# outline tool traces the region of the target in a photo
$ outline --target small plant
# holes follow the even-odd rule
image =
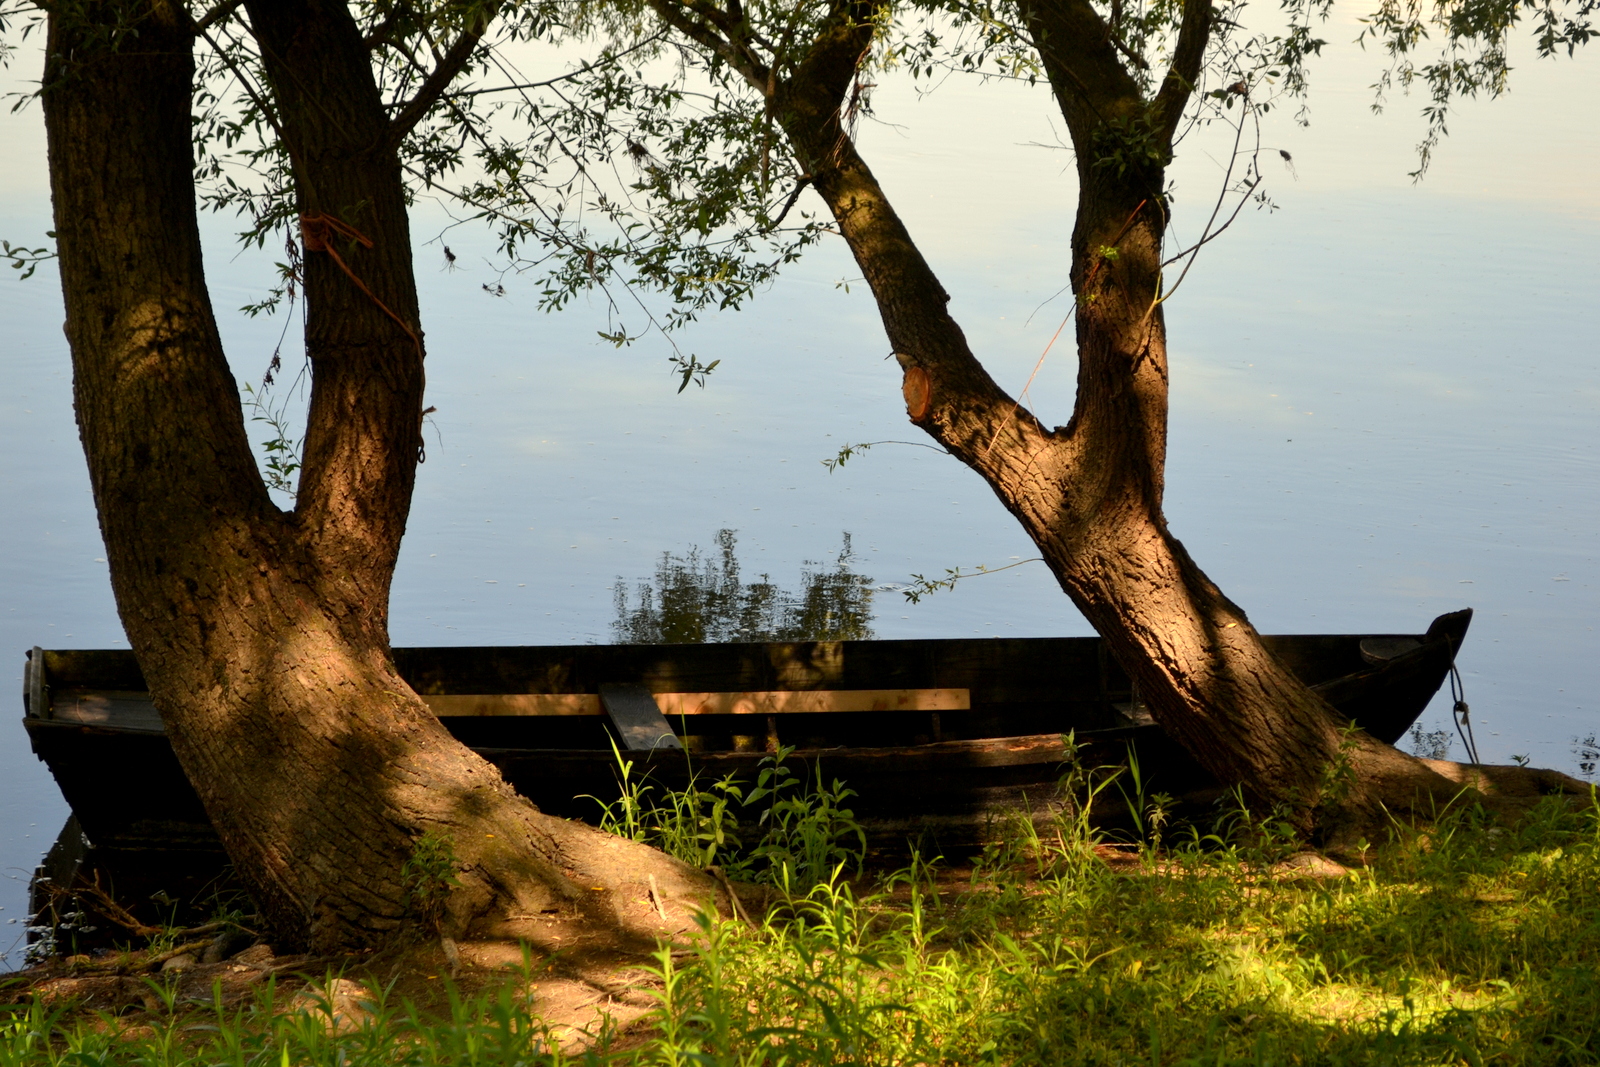
[[[1202,839],[1224,845],[1234,853],[1240,862],[1259,868],[1268,867],[1295,852],[1301,843],[1301,835],[1291,819],[1289,807],[1280,803],[1264,816],[1250,810],[1241,787],[1235,786],[1218,802],[1220,807],[1213,833]]]
[[[737,861],[729,858],[739,849],[738,820],[732,805],[742,800],[742,786],[730,775],[712,783],[709,788],[700,788],[698,774],[692,774],[684,790],[664,792],[661,804],[651,810],[651,827],[646,839],[669,854],[695,866],[706,868],[720,864],[736,869]]]
[[[1361,728],[1352,721],[1342,729],[1336,754],[1322,767],[1318,789],[1318,808],[1324,812],[1330,812],[1350,796],[1358,783],[1358,776],[1354,766],[1353,757],[1360,744]]]
[[[1171,798],[1162,793],[1154,797],[1147,796],[1140,763],[1135,748],[1129,743],[1126,758],[1127,774],[1118,778],[1117,787],[1122,795],[1133,825],[1133,842],[1147,852],[1159,846],[1160,826],[1165,823]],[[1151,817],[1153,807],[1156,817],[1156,824],[1152,826]]]
[[[687,863],[704,868],[720,864],[736,872],[740,869],[736,855],[740,842],[735,802],[743,802],[743,788],[731,774],[703,789],[698,774],[690,764],[688,782],[683,790],[661,790],[659,803],[649,799],[657,787],[633,776],[634,761],[624,758],[613,739],[612,744],[620,793],[618,800],[609,803],[589,795],[602,808],[601,830],[650,844]]]
[[[1168,150],[1163,146],[1159,137],[1146,119],[1141,118],[1116,118],[1102,123],[1095,131],[1093,169],[1110,171],[1120,178],[1130,173],[1140,173],[1150,168],[1164,165]]]
[[[430,828],[417,838],[411,855],[402,866],[400,874],[403,888],[402,906],[429,934],[438,934],[441,930],[450,891],[461,884],[457,875],[460,865],[451,839],[435,830]]]
[[[860,870],[865,858],[866,837],[852,810],[842,805],[856,793],[837,779],[827,786],[819,762],[814,765],[814,781],[805,784],[784,761],[794,752],[792,746],[780,746],[777,752],[761,761],[756,784],[745,800],[746,807],[766,801],[757,822],[767,830],[750,857],[757,874],[786,889],[794,885],[805,891],[830,879],[842,866]]]
[[[1015,880],[1017,870],[1031,865],[1036,877],[1061,880],[1062,884],[1078,884],[1090,871],[1104,867],[1096,851],[1105,839],[1105,832],[1095,825],[1093,810],[1101,793],[1115,785],[1120,789],[1126,767],[1092,766],[1081,758],[1083,747],[1070,732],[1061,736],[1065,769],[1057,785],[1053,813],[1043,815],[1025,796],[1020,807],[1007,813],[991,831],[974,871],[974,880],[1000,886]],[[1002,897],[1011,890],[1001,890]]]
[[[297,473],[300,468],[304,437],[295,440],[289,424],[286,401],[275,406],[271,403],[265,384],[260,392],[247,383],[243,387],[249,402],[251,413],[249,421],[264,424],[270,432],[269,437],[261,446],[263,453],[263,479],[269,489],[293,497],[297,488]]]
[[[793,747],[781,747],[777,753],[762,759],[753,788],[729,775],[703,788],[692,767],[684,790],[665,790],[634,777],[634,763],[624,757],[612,742],[621,796],[610,804],[590,795],[602,809],[600,827],[608,832],[650,844],[683,861],[702,868],[720,865],[729,877],[760,879],[804,893],[842,867],[861,868],[866,848],[865,833],[845,803],[856,793],[837,780],[827,785],[817,765],[814,782],[801,779],[786,762]],[[741,814],[754,810],[761,837],[745,852],[740,834]]]
[[[909,892],[905,913],[911,946],[920,951],[937,931],[928,926],[929,910],[938,911],[942,905],[937,873],[941,857],[925,860],[919,850],[913,850],[910,865],[893,872],[885,878],[883,886],[886,893],[893,893],[898,885],[904,884]]]
[[[1164,792],[1157,792],[1149,796],[1144,809],[1144,824],[1148,835],[1145,848],[1146,854],[1152,857],[1162,849],[1162,836],[1176,802],[1172,796]]]
[[[608,803],[592,795],[584,795],[578,799],[592,799],[602,808],[598,827],[605,832],[636,841],[646,841],[644,817],[647,809],[647,797],[654,787],[641,780],[635,781],[632,776],[634,764],[632,760],[624,759],[613,737],[611,742],[620,794],[617,801]]]
[[[1102,833],[1092,823],[1092,810],[1098,795],[1114,785],[1121,789],[1120,781],[1126,770],[1121,767],[1091,767],[1082,760],[1083,745],[1078,742],[1073,731],[1062,736],[1064,762],[1068,768],[1057,786],[1063,805],[1056,818],[1053,830],[1059,850],[1060,861],[1074,870],[1081,870],[1083,863],[1094,862],[1094,849],[1102,841]]]

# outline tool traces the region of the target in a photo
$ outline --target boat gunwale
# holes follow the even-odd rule
[[[998,642],[1021,650],[1066,644],[1103,651],[1101,637],[1069,637],[894,639],[828,642],[734,642],[718,644],[519,645],[404,646],[393,649],[397,663],[421,656],[443,659],[484,656],[500,659],[547,659],[571,656],[626,658],[652,653],[678,658],[716,655],[736,659],[752,650],[831,650],[840,657],[854,650],[890,653],[900,647],[930,651],[994,648]],[[36,721],[58,721],[48,714],[54,703],[49,694],[52,689],[126,699],[148,694],[148,687],[86,685],[50,669],[49,660],[91,658],[127,660],[118,667],[138,669],[130,649],[45,649],[35,646],[29,652],[24,677],[24,719]],[[976,688],[952,685],[903,685],[899,686],[832,684],[827,679],[797,679],[792,675],[764,688],[674,689],[664,680],[640,680],[653,694],[855,692],[902,690],[925,691]],[[1426,634],[1412,633],[1352,634],[1273,634],[1261,636],[1269,650],[1289,652],[1297,645],[1311,646],[1337,642],[1349,645],[1351,670],[1307,683],[1314,686],[1370,668],[1369,664],[1356,665],[1363,641],[1426,640]],[[445,696],[455,698],[533,696],[588,696],[598,694],[599,681],[576,686],[511,689],[467,688],[465,684],[441,689],[434,685],[412,685],[420,697]],[[1104,684],[1108,666],[1121,674],[1111,657],[1097,656]],[[901,709],[849,711],[841,714],[884,714]],[[982,693],[972,693],[972,704],[997,702],[980,700]],[[809,714],[784,710],[774,714]],[[1022,684],[1017,692],[1035,688]]]

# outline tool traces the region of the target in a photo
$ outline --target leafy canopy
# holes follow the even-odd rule
[[[708,309],[736,309],[828,230],[800,202],[807,179],[774,119],[775,87],[796,71],[817,28],[844,6],[873,23],[872,45],[842,110],[848,130],[869,114],[876,78],[905,73],[931,87],[953,72],[1035,81],[1042,73],[1015,4],[999,0],[894,0],[846,5],[840,0],[530,0],[361,1],[351,5],[369,49],[373,74],[393,118],[411,195],[441,199],[459,225],[486,224],[495,235],[504,273],[532,278],[543,310],[558,310],[584,291],[602,292],[610,314],[600,335],[621,346],[655,329],[669,334]],[[243,4],[225,1],[193,12],[199,68],[194,99],[195,181],[201,205],[243,219],[242,241],[259,246],[282,239],[286,250],[277,288],[245,311],[271,311],[298,292],[296,205],[287,155]],[[1593,36],[1593,0],[1378,0],[1358,39],[1387,59],[1374,85],[1376,108],[1395,90],[1426,90],[1417,172],[1422,176],[1457,100],[1506,89],[1512,33],[1526,28],[1540,56],[1570,55]],[[1196,126],[1224,120],[1235,127],[1248,153],[1262,117],[1287,102],[1305,122],[1309,64],[1326,42],[1318,34],[1334,0],[1282,0],[1275,5],[1232,0],[1216,6],[1202,72],[1177,141]],[[1172,58],[1183,0],[1085,0],[1100,18],[1128,76],[1149,99]],[[25,0],[0,1],[0,62],[9,63],[39,27],[45,7]],[[1136,166],[1138,154],[1165,151],[1126,134],[1108,143],[1102,165]],[[674,348],[673,371],[686,387],[715,367]],[[1232,194],[1259,196],[1260,173],[1252,158],[1229,181]],[[0,254],[26,274],[47,251],[7,243]],[[120,35],[136,41],[140,7],[130,4]],[[505,277],[483,289],[503,296]]]

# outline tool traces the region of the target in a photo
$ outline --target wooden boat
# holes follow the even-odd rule
[[[1048,802],[1063,770],[1063,734],[1071,731],[1099,761],[1123,759],[1131,743],[1150,788],[1201,800],[1219,787],[1152,723],[1124,673],[1097,637],[690,645],[396,648],[397,667],[456,737],[496,764],[513,786],[550,814],[594,820],[601,801],[618,796],[616,747],[658,788],[680,788],[694,772],[712,781],[730,773],[749,778],[780,744],[795,748],[789,758],[855,790],[851,805],[875,847],[891,848],[911,838],[947,853],[979,844],[1005,808]],[[48,764],[75,815],[46,865],[58,884],[97,868],[145,888],[151,878],[194,889],[226,862],[201,806],[176,762],[133,655],[126,651],[35,650],[29,654],[25,678],[25,724],[35,753]],[[1264,640],[1273,654],[1370,733],[1392,744],[1405,733],[1444,681],[1470,621],[1471,609],[1439,617],[1425,634],[1268,636]]]

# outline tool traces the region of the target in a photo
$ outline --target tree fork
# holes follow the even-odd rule
[[[299,510],[285,515],[272,505],[250,451],[236,384],[226,364],[206,290],[191,171],[192,28],[181,5],[151,0],[51,9],[43,97],[77,413],[120,616],[180,761],[280,945],[330,950],[369,946],[419,931],[404,867],[427,832],[448,842],[451,890],[442,919],[446,933],[527,935],[548,945],[580,930],[637,949],[693,928],[692,910],[722,901],[714,880],[646,847],[541,814],[510,790],[494,768],[454,740],[394,670],[387,645],[387,595],[414,474],[422,380],[419,346],[331,264],[307,265],[314,385],[309,435],[320,442]],[[349,261],[391,310],[416,318],[407,233],[394,162],[352,144],[286,92],[279,114],[293,135],[303,202],[357,219],[374,244]],[[343,71],[325,73],[318,107],[355,121],[372,102],[346,48]],[[304,5],[295,33],[336,37],[354,28],[344,7]],[[670,911],[664,920],[649,901],[652,877]]]
[[[1162,511],[1167,423],[1168,365],[1160,295],[1164,172],[1173,136],[1203,59],[1212,14],[1206,0],[1186,0],[1172,68],[1148,102],[1120,62],[1098,16],[1084,0],[1021,5],[1077,150],[1080,199],[1072,242],[1079,366],[1077,398],[1069,425],[1048,430],[996,385],[977,360],[946,306],[949,299],[844,130],[840,109],[870,40],[870,22],[852,5],[836,5],[789,79],[774,86],[772,107],[872,289],[902,376],[908,418],[982,476],[1032,537],[1063,588],[1135,679],[1158,721],[1222,782],[1243,784],[1256,802],[1285,811],[1303,831],[1354,837],[1383,827],[1390,812],[1432,813],[1450,803],[1465,782],[1505,792],[1507,776],[1449,776],[1362,733],[1346,734],[1345,721],[1268,653],[1245,614],[1210,581],[1168,529]],[[1098,142],[1130,132],[1149,138],[1148,154],[1117,170],[1101,158]],[[1544,788],[1572,790],[1573,780],[1545,773]]]
[[[360,32],[344,3],[331,0],[291,0],[269,3],[247,0],[246,5],[268,79],[277,126],[291,160],[301,218],[334,220],[334,249],[305,256],[306,344],[313,371],[305,450],[295,511],[332,573],[371,574],[354,592],[372,604],[374,622],[386,620],[388,584],[407,518],[422,441],[423,352],[404,187],[390,128]]]

